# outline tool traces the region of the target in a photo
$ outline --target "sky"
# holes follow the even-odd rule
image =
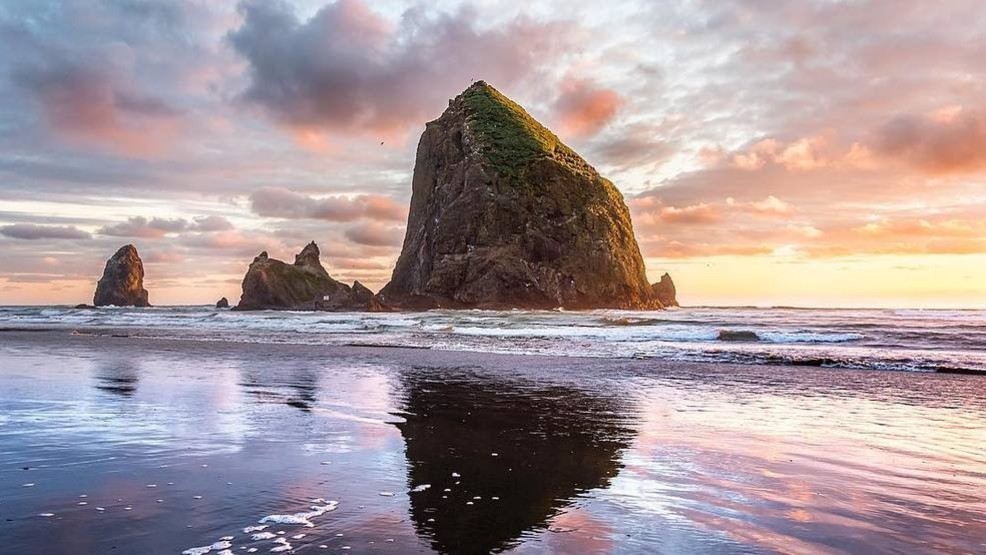
[[[683,304],[903,307],[986,307],[986,11],[978,0],[691,0],[678,2],[565,0],[528,6],[505,0],[408,2],[355,0],[260,1],[165,0],[0,1],[0,304],[72,304],[89,301],[105,260],[122,244],[134,243],[143,257],[151,304],[199,304],[238,298],[243,273],[260,250],[289,261],[311,239],[321,246],[323,263],[334,278],[378,288],[387,283],[403,237],[416,144],[426,122],[439,116],[449,99],[482,78],[521,104],[614,182],[626,198],[651,282],[670,271]]]

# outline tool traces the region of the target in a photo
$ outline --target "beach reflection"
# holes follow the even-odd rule
[[[547,387],[470,375],[466,372],[437,374],[411,370],[401,375],[404,388],[403,423],[397,424],[406,442],[411,517],[418,532],[429,540],[435,550],[445,553],[488,553],[514,546],[525,532],[547,529],[550,521],[586,491],[606,487],[619,471],[621,454],[630,444],[633,433],[619,415],[625,413],[618,399],[555,385]]]
[[[311,411],[317,400],[318,392],[318,376],[317,369],[309,365],[296,366],[281,372],[274,373],[261,366],[247,365],[243,370],[240,386],[258,402],[284,404],[307,412]]]
[[[136,393],[139,380],[140,371],[137,361],[130,359],[112,359],[96,366],[94,373],[97,382],[95,386],[97,389],[124,397],[131,397]]]

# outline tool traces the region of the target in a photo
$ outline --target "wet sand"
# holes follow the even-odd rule
[[[0,336],[0,552],[21,553],[266,553],[273,552],[487,553],[796,552],[977,552],[986,549],[986,386],[983,377],[791,367],[503,355],[410,349],[155,340],[12,331]]]

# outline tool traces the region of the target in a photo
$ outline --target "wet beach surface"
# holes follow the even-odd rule
[[[326,553],[541,553],[710,552],[714,553],[981,552],[986,549],[986,384],[983,377],[819,368],[548,357],[384,348],[179,341],[87,336],[50,332],[0,332],[0,552],[7,553]]]

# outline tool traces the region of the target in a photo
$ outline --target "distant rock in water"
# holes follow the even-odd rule
[[[358,282],[352,287],[332,279],[320,263],[319,248],[313,240],[296,257],[293,265],[269,257],[265,250],[251,264],[243,280],[241,298],[234,310],[261,310],[265,309],[342,311],[353,310],[374,310],[377,303],[374,293]]]
[[[441,117],[427,124],[418,144],[412,186],[410,213],[403,248],[391,280],[379,295],[389,304],[410,308],[448,307],[453,308],[658,308],[662,306],[652,293],[626,205],[618,189],[519,106],[483,81],[476,82],[452,101]]]
[[[216,304],[216,308],[229,308],[229,303],[227,298],[226,297],[222,297]]]
[[[742,330],[735,331],[731,330],[721,330],[718,335],[718,340],[723,341],[731,341],[754,342],[760,341],[759,337],[755,332]]]
[[[676,297],[676,288],[669,274],[665,273],[661,277],[660,281],[652,285],[652,289],[655,296],[661,303],[664,307],[675,307],[679,306]]]
[[[106,263],[103,274],[98,283],[95,291],[93,305],[98,306],[126,306],[149,307],[148,293],[143,286],[144,271],[142,262],[135,247],[129,244],[120,248]]]

